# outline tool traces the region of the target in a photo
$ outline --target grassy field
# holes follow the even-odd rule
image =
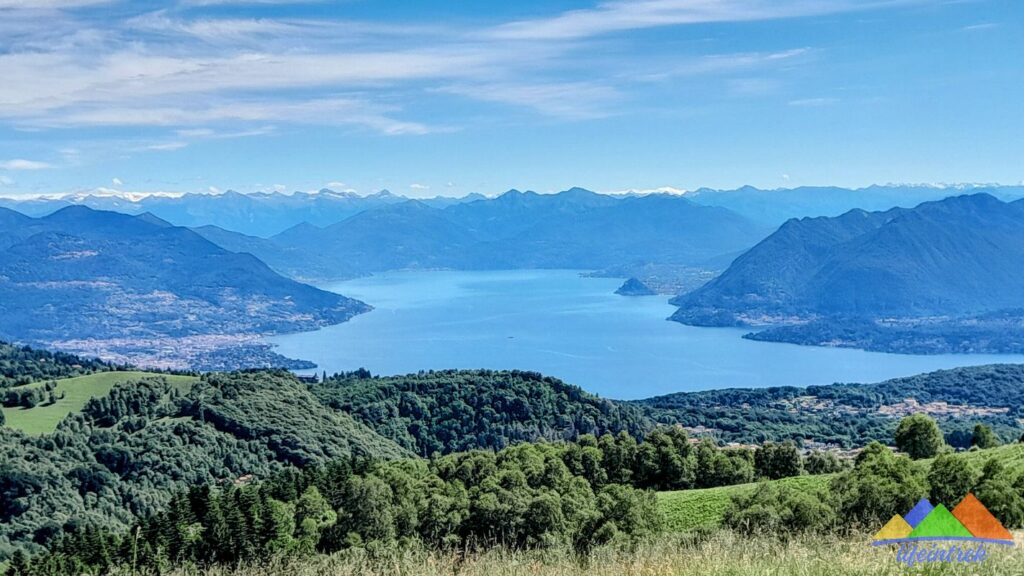
[[[727,532],[719,532],[702,539],[677,535],[656,538],[633,547],[605,547],[584,555],[555,550],[530,552],[499,550],[465,556],[456,552],[445,553],[420,551],[386,552],[374,556],[358,551],[291,562],[281,561],[249,567],[202,570],[182,569],[169,573],[175,576],[307,576],[322,575],[343,576],[637,576],[845,576],[950,575],[1003,576],[1024,574],[1024,549],[990,546],[988,558],[980,564],[921,566],[909,570],[895,560],[894,549],[869,547],[867,537],[841,538],[829,536],[813,537],[787,542],[765,537],[739,537]]]
[[[987,450],[969,451],[960,454],[979,471],[989,459],[996,458],[1009,470],[1019,474],[1024,472],[1024,444],[1018,443],[1014,443]],[[922,460],[918,462],[920,466],[930,467],[932,460]]]
[[[65,394],[64,398],[49,406],[40,405],[30,409],[18,408],[2,408],[6,422],[6,426],[24,431],[29,434],[36,435],[52,432],[60,421],[71,413],[81,410],[90,398],[104,396],[117,384],[149,377],[165,377],[172,384],[184,391],[188,390],[197,378],[189,376],[165,375],[142,372],[102,372],[94,374],[66,379],[57,381],[57,392]],[[37,382],[23,387],[23,389],[43,386],[45,382]]]
[[[733,495],[752,490],[757,484],[746,484],[707,489],[661,492],[657,494],[658,504],[665,517],[667,531],[675,532],[684,532],[697,529],[712,529],[720,527],[725,512]],[[1024,444],[1015,443],[988,450],[960,453],[968,462],[979,471],[990,458],[997,458],[1010,470],[1018,474],[1024,473]],[[824,487],[832,479],[831,474],[822,476],[802,476],[775,481],[781,484],[810,488]],[[921,460],[915,463],[926,472],[931,465],[932,460]]]
[[[725,512],[729,505],[732,496],[753,490],[757,483],[703,489],[662,492],[657,494],[659,508],[665,517],[666,529],[672,532],[684,532],[701,528],[716,528],[720,526]],[[801,476],[774,481],[780,484],[806,488],[824,487],[833,476],[827,475],[819,476]]]

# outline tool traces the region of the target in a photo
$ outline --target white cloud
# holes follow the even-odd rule
[[[168,142],[152,144],[145,147],[146,150],[155,151],[172,151],[182,149],[188,146],[188,143],[179,141],[171,141],[173,142]]]
[[[347,187],[346,183],[339,181],[330,181],[325,184],[324,187],[333,190],[338,190],[343,189]]]
[[[669,186],[661,186],[663,187],[640,189],[634,188],[623,190],[614,191],[612,194],[665,194],[682,195],[687,193],[687,190],[680,188]]]
[[[679,77],[724,73],[777,64],[790,64],[796,59],[810,55],[813,51],[807,47],[774,52],[761,52],[726,54],[715,54],[698,57],[679,63],[668,64],[664,63],[658,63],[654,72],[641,72],[635,75],[637,79],[645,81],[659,81]]]
[[[322,0],[183,0],[182,4],[188,6],[198,6],[229,5],[234,4],[241,5],[254,5],[263,4],[267,5],[286,4],[315,3]]]
[[[219,194],[223,191],[221,189],[215,186],[209,186],[208,189],[209,193],[214,194]]]
[[[153,107],[137,106],[127,102],[122,105],[92,106],[37,120],[41,123],[50,126],[175,126],[205,124],[216,122],[262,122],[275,121],[321,125],[353,125],[367,128],[388,135],[425,134],[435,129],[421,123],[398,120],[387,115],[388,109],[362,100],[335,98],[294,102],[285,100],[271,101],[243,101],[215,104],[204,107],[167,106]]]
[[[409,185],[409,188],[415,190],[429,190],[431,186],[418,183],[414,183]]]
[[[197,128],[195,129],[187,129],[177,130],[176,132],[179,136],[188,138],[189,137],[197,137],[195,138],[212,136],[216,133],[212,129],[206,128]]]
[[[535,84],[498,82],[485,84],[462,84],[445,87],[438,91],[466,96],[474,99],[526,107],[546,115],[571,120],[583,120],[607,117],[612,104],[620,98],[619,92],[612,87],[592,82],[537,83]]]
[[[789,101],[787,105],[801,107],[822,107],[832,105],[837,103],[840,101],[836,98],[822,97],[812,98],[797,99]]]
[[[213,54],[183,54],[135,47],[99,54],[73,50],[0,52],[0,66],[6,80],[0,84],[0,116],[17,126],[41,128],[98,125],[167,125],[196,130],[212,130],[210,126],[189,128],[189,124],[229,122],[304,122],[357,125],[387,134],[422,134],[434,129],[422,123],[395,118],[402,106],[391,102],[386,107],[376,102],[395,99],[371,98],[366,90],[376,91],[415,81],[469,78],[489,64],[488,56],[475,49],[424,49],[314,53],[283,50],[277,53],[243,52],[215,50]],[[320,95],[296,95],[297,89],[320,89]],[[353,95],[334,96],[347,91]]]
[[[497,38],[520,40],[558,40],[586,38],[609,33],[673,25],[768,20],[822,15],[840,12],[869,9],[908,2],[897,0],[856,1],[852,0],[618,0],[603,2],[595,8],[568,11],[554,17],[520,21],[504,24],[490,31],[490,35]]]
[[[116,177],[112,179],[112,184],[115,186],[121,186],[123,185],[123,181],[119,178]]]
[[[4,175],[0,175],[0,185],[7,187],[7,186],[11,186],[16,182],[11,178],[9,177]]]
[[[614,0],[547,18],[519,21],[484,29],[434,22],[420,24],[322,19],[221,17],[222,11],[169,8],[122,18],[80,18],[84,13],[62,9],[101,3],[105,0],[0,0],[0,8],[11,8],[0,17],[0,122],[21,130],[100,126],[164,126],[176,133],[165,142],[151,143],[150,150],[175,150],[196,140],[265,134],[286,123],[353,127],[389,135],[413,135],[458,129],[408,117],[407,102],[418,102],[423,92],[453,94],[480,101],[517,106],[559,119],[586,120],[614,114],[634,81],[716,73],[788,61],[808,52],[805,48],[764,53],[680,57],[616,75],[610,69],[617,65],[584,39],[611,32],[681,24],[787,18],[870,8],[923,0]],[[286,3],[292,0],[184,0],[184,5]],[[46,7],[45,17],[28,7]]]
[[[72,8],[109,3],[114,0],[0,0],[0,9],[51,9]]]
[[[751,78],[738,78],[729,80],[727,84],[730,94],[737,96],[762,96],[773,93],[779,89],[780,83],[778,80],[771,78],[749,77]]]
[[[12,160],[0,161],[0,169],[15,171],[30,171],[47,169],[53,167],[49,163],[38,161],[23,159],[10,159]]]

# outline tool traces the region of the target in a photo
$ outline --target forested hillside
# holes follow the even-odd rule
[[[707,284],[672,301],[680,308],[671,318],[687,324],[707,326],[785,326],[756,335],[759,339],[837,346],[852,346],[900,352],[934,353],[953,352],[1019,352],[1024,349],[1024,201],[1005,203],[987,194],[974,194],[925,203],[911,209],[896,208],[883,212],[852,211],[834,218],[793,219],[733,262],[725,272]]]
[[[149,214],[130,216],[76,206],[65,208],[44,218],[23,220],[16,226],[6,228],[0,244],[0,337],[109,358],[128,360],[149,366],[182,368],[274,366],[272,353],[252,341],[256,335],[310,329],[344,321],[370,309],[366,304],[280,276],[250,254],[233,253],[212,243],[186,228],[176,227]],[[218,349],[246,348],[246,354],[235,353],[232,362],[217,363],[208,359]],[[258,360],[251,365],[240,362],[247,357]]]
[[[70,354],[49,351],[23,346],[16,346],[0,340],[0,390],[13,386],[49,379],[63,378],[110,370],[115,368],[108,363],[94,359],[83,358]]]
[[[411,451],[422,456],[479,448],[500,449],[517,442],[543,440],[573,440],[581,435],[625,431],[638,436],[652,424],[638,407],[600,398],[559,380],[533,372],[448,370],[393,377],[371,377],[366,371],[336,375],[311,388],[314,394],[326,404],[351,415]]]
[[[682,424],[697,434],[723,442],[755,444],[770,440],[853,447],[875,440],[891,443],[898,418],[910,413],[925,412],[941,421],[952,446],[969,448],[971,428],[978,422],[989,424],[1007,441],[1019,436],[1024,415],[1024,365],[992,365],[945,370],[877,383],[853,383],[806,387],[739,388],[673,394],[632,402],[621,402],[596,397],[575,386],[533,372],[449,370],[390,377],[375,377],[364,371],[338,374],[310,388],[321,401],[351,415],[414,453],[425,455],[483,447],[500,448],[518,441],[571,439],[580,434],[624,430],[636,436],[658,424]]]
[[[993,426],[1005,440],[1015,440],[1021,433],[1020,419],[1024,417],[1024,365],[992,365],[939,371],[872,384],[838,384],[823,386],[717,390],[674,394],[638,401],[652,419],[665,423],[679,423],[689,427],[700,427],[704,433],[724,441],[751,442],[790,440],[820,442],[852,447],[876,440],[891,443],[898,419],[909,413],[928,413],[942,422],[949,444],[962,448],[970,447],[971,428],[979,421]]]
[[[431,546],[485,545],[496,540],[519,546],[587,546],[647,532],[658,520],[648,515],[649,502],[633,489],[685,490],[734,485],[807,473],[834,473],[845,468],[834,456],[814,451],[802,458],[798,448],[827,443],[856,448],[876,439],[892,444],[899,419],[910,413],[934,414],[950,445],[986,447],[1019,438],[1024,398],[1024,366],[999,365],[946,371],[874,384],[715,391],[673,395],[632,403],[604,400],[560,381],[529,372],[441,371],[398,377],[375,377],[362,370],[304,384],[287,372],[254,370],[169,382],[158,374],[119,384],[68,416],[52,433],[30,436],[4,426],[0,433],[0,555],[55,546],[60,553],[41,564],[66,569],[70,561],[96,567],[125,562],[127,529],[143,518],[139,558],[148,565],[205,558],[227,561],[267,559],[280,553],[408,543],[410,538]],[[60,364],[48,374],[110,368],[7,346],[7,368],[15,381],[34,380],[37,387],[50,377],[38,364]],[[739,442],[756,447],[723,447],[724,442]],[[208,486],[185,495],[192,486]]]
[[[193,485],[268,477],[293,465],[311,465],[354,456],[388,459],[405,456],[409,453],[345,415],[320,404],[303,385],[286,373],[255,372],[206,376],[186,394],[159,377],[118,385],[108,396],[90,401],[81,412],[67,417],[53,433],[34,437],[4,427],[0,432],[0,553],[10,553],[14,544],[44,543],[67,526],[92,524],[120,527],[164,507],[173,491]]]
[[[61,526],[43,542],[52,552],[30,561],[36,574],[103,570],[132,563],[143,569],[186,563],[205,565],[266,561],[283,556],[309,557],[315,553],[360,548],[379,551],[420,547],[467,551],[503,546],[515,549],[548,548],[584,551],[612,541],[625,545],[660,529],[662,518],[653,494],[639,489],[681,489],[730,485],[802,472],[801,460],[794,447],[766,447],[764,452],[778,452],[791,466],[785,472],[759,451],[718,448],[708,441],[694,444],[681,428],[652,431],[640,442],[627,434],[580,437],[578,442],[521,444],[498,451],[472,450],[426,460],[410,459],[388,462],[358,458],[288,469],[263,480],[197,486],[176,492],[159,513],[145,514],[136,532],[98,521]],[[11,563],[22,567],[28,563],[23,555]]]

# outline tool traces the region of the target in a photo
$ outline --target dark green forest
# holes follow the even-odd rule
[[[661,521],[652,490],[710,487],[803,474],[805,461],[793,445],[766,445],[758,450],[718,448],[708,440],[693,442],[680,427],[653,430],[639,442],[627,433],[581,436],[577,442],[523,443],[498,451],[474,450],[426,459],[408,458],[387,461],[353,456],[302,467],[288,467],[260,482],[247,475],[229,481],[179,488],[161,508],[124,527],[96,520],[49,524],[35,533],[34,542],[47,550],[31,559],[23,550],[11,559],[19,574],[101,573],[117,565],[149,570],[186,563],[202,565],[263,561],[282,555],[305,555],[362,546],[370,550],[399,546],[422,546],[466,551],[499,545],[514,548],[557,547],[584,550],[613,541],[627,541],[658,531]],[[820,472],[832,473],[843,469],[838,465]]]
[[[125,527],[138,517],[154,513],[166,504],[169,493],[183,486],[232,481],[247,475],[263,479],[295,465],[310,465],[353,456],[390,459],[408,456],[408,452],[347,416],[322,405],[293,376],[278,371],[207,375],[185,395],[159,377],[117,386],[106,398],[92,400],[82,412],[67,417],[54,433],[35,437],[5,427],[0,430],[0,554],[8,555],[16,544],[43,544],[69,522]]]
[[[1024,471],[1008,466],[997,457],[989,458],[979,470],[970,464],[966,455],[944,451],[927,467],[918,465],[905,455],[897,455],[888,447],[873,441],[857,455],[852,469],[836,475],[826,484],[811,490],[791,486],[763,483],[751,492],[735,494],[724,518],[727,527],[745,534],[766,533],[788,535],[803,532],[819,534],[832,531],[843,532],[873,530],[895,515],[902,515],[923,497],[951,508],[972,492],[1005,527],[1012,529],[1024,527]]]
[[[144,520],[133,530],[114,531],[85,526],[58,537],[51,543],[51,553],[34,559],[25,574],[60,574],[103,571],[113,565],[152,569],[183,563],[231,565],[283,555],[331,552],[355,546],[372,548],[418,545],[461,550],[500,545],[513,547],[570,546],[581,549],[618,539],[639,537],[657,530],[659,521],[653,494],[626,486],[592,481],[568,468],[564,448],[551,445],[524,444],[498,452],[478,451],[451,455],[435,460],[403,460],[390,463],[371,462],[359,459],[288,471],[262,483],[196,487],[176,494],[162,512]],[[25,566],[24,555],[20,555],[16,565]]]
[[[581,435],[625,431],[638,436],[652,426],[640,408],[629,404],[602,399],[557,379],[526,371],[447,370],[392,377],[373,377],[365,371],[334,375],[310,389],[325,404],[352,415],[379,433],[420,456],[481,448],[500,449],[517,442],[542,440],[572,440]]]
[[[751,443],[790,440],[800,443],[808,440],[850,448],[864,445],[874,440],[892,444],[899,417],[905,413],[922,411],[921,405],[944,402],[963,409],[941,414],[942,406],[935,406],[934,416],[941,422],[948,444],[958,448],[969,448],[974,423],[987,423],[1004,438],[1015,438],[1020,435],[1019,419],[1024,417],[1024,365],[1001,364],[944,370],[872,384],[838,384],[823,386],[715,390],[667,395],[635,402],[654,420],[660,423],[678,423],[688,427],[706,427],[710,435],[721,441]],[[906,403],[907,398],[916,401],[916,405]]]
[[[46,380],[65,378],[117,369],[114,365],[99,360],[82,358],[69,354],[47,351],[24,346],[18,346],[0,341],[0,389]]]
[[[1002,365],[944,371],[875,384],[698,392],[627,403],[602,399],[558,380],[530,372],[443,371],[382,378],[362,370],[304,383],[284,370],[204,374],[191,388],[172,385],[158,375],[119,385],[63,420],[54,433],[34,436],[0,426],[0,556],[21,567],[31,555],[38,574],[103,568],[132,561],[151,568],[183,562],[239,562],[281,554],[406,544],[463,548],[499,544],[517,547],[570,546],[580,548],[647,533],[659,524],[647,491],[717,487],[804,474],[836,474],[845,479],[822,494],[759,490],[750,501],[737,501],[729,518],[733,527],[800,526],[791,514],[832,520],[864,504],[843,503],[885,474],[917,491],[920,469],[880,457],[866,476],[864,458],[853,469],[831,454],[814,451],[802,456],[798,444],[812,440],[856,447],[877,439],[892,445],[902,414],[881,408],[944,402],[966,412],[939,418],[938,444],[987,446],[1018,438],[1024,367]],[[11,382],[42,381],[116,367],[6,346],[4,365]],[[976,489],[1011,486],[1020,493],[1024,480],[992,470],[972,480]],[[700,438],[678,425],[704,428]],[[757,447],[725,447],[724,442],[743,442]],[[1015,499],[1001,513],[1013,518]]]

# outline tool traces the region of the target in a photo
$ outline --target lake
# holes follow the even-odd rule
[[[1001,362],[1024,362],[1023,356],[975,355],[914,356],[750,341],[740,337],[750,330],[727,328],[696,328],[665,320],[674,310],[665,296],[625,297],[613,294],[622,280],[581,277],[578,271],[531,270],[470,272],[422,271],[391,272],[321,287],[369,303],[376,309],[343,324],[309,332],[278,336],[268,339],[286,356],[311,360],[328,373],[364,368],[381,375],[403,374],[429,369],[462,368],[520,369],[542,372],[609,398],[635,399],[675,392],[730,387],[800,386],[838,382],[872,382],[944,368]]]

